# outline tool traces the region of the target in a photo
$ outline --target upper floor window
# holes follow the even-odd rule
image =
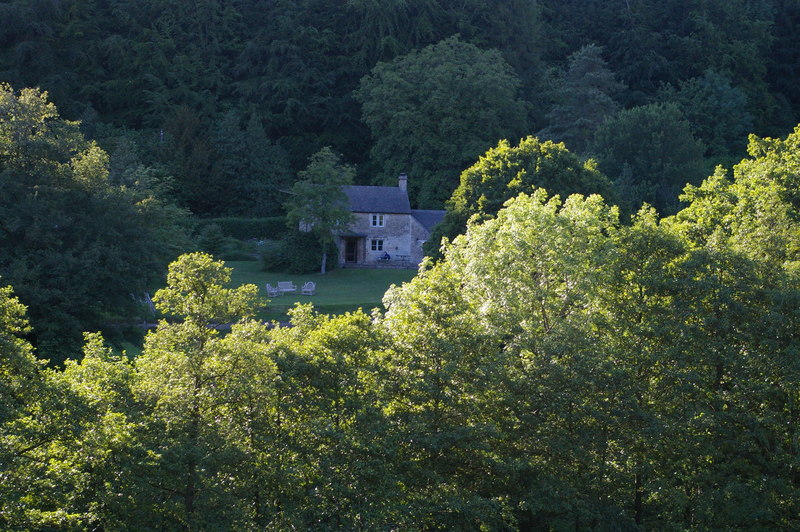
[[[371,226],[374,227],[384,227],[384,215],[382,214],[372,214],[371,217]]]

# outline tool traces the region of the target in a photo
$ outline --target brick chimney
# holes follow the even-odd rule
[[[408,179],[406,173],[401,173],[399,176],[398,186],[401,190],[406,191],[407,191],[407,183]]]

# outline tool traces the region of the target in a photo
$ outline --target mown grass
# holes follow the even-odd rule
[[[231,288],[246,284],[255,284],[266,297],[265,283],[270,283],[274,286],[280,281],[291,281],[298,286],[298,293],[271,298],[268,305],[255,316],[260,320],[284,322],[288,321],[288,310],[298,302],[305,303],[312,303],[318,311],[327,314],[341,314],[361,308],[366,312],[370,312],[373,308],[382,308],[382,298],[389,287],[394,284],[398,285],[411,280],[416,275],[416,270],[384,269],[336,269],[324,275],[318,273],[303,275],[291,274],[283,272],[264,272],[260,261],[225,261],[226,266],[233,268],[231,283]],[[126,335],[124,340],[113,341],[118,353],[126,353],[131,359],[141,355],[145,329],[138,329]],[[307,281],[317,282],[316,294],[312,296],[300,295],[299,288]],[[155,318],[149,315],[144,321],[154,322]]]
[[[272,298],[264,311],[258,314],[258,318],[265,320],[286,321],[288,310],[298,302],[305,303],[313,303],[314,307],[321,312],[329,314],[340,314],[360,308],[367,312],[376,307],[382,308],[382,298],[388,288],[393,284],[400,284],[411,281],[417,270],[393,269],[337,269],[323,275],[318,273],[301,275],[278,272],[263,272],[259,261],[227,261],[226,266],[233,268],[231,285],[254,284],[265,294],[265,286],[267,282],[275,286],[280,281],[290,281],[298,286],[298,294],[287,294]],[[312,296],[300,295],[299,288],[307,281],[313,281],[317,284],[316,294]]]

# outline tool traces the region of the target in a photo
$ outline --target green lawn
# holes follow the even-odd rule
[[[318,273],[314,274],[301,275],[278,272],[265,272],[261,270],[261,263],[257,261],[226,261],[226,265],[233,268],[232,285],[255,284],[265,295],[265,286],[267,282],[275,286],[280,281],[291,281],[298,286],[298,294],[287,294],[272,298],[266,310],[258,315],[261,319],[283,321],[286,316],[286,311],[297,302],[312,303],[321,313],[338,314],[362,308],[367,313],[373,308],[382,306],[382,298],[387,289],[393,284],[400,284],[412,280],[417,270],[397,269],[336,269],[324,275]],[[312,296],[299,295],[299,288],[307,281],[314,281],[317,285],[316,294]]]

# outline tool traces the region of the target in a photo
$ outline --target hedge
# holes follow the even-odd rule
[[[274,240],[281,239],[288,231],[285,217],[244,218],[238,217],[224,217],[220,218],[208,218],[199,220],[197,229],[198,233],[202,233],[202,230],[206,227],[213,224],[219,226],[224,236],[241,240],[258,239],[269,239]]]

